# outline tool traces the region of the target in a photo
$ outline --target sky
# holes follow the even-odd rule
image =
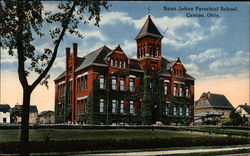
[[[132,1],[124,2],[113,1],[108,3],[111,5],[108,11],[103,9],[101,13],[101,18],[100,27],[94,26],[93,22],[86,24],[80,23],[79,27],[79,31],[84,35],[83,39],[67,34],[60,45],[57,58],[49,73],[51,77],[48,90],[45,86],[40,85],[32,92],[31,105],[37,105],[39,112],[46,110],[54,110],[54,104],[55,86],[53,80],[65,70],[65,47],[72,47],[73,42],[78,44],[78,56],[81,57],[104,45],[113,49],[119,44],[128,57],[136,57],[136,43],[135,38],[146,20],[149,12],[153,21],[163,36],[162,43],[162,52],[163,56],[170,60],[180,58],[189,74],[195,78],[195,100],[198,100],[203,92],[208,92],[225,95],[235,108],[241,104],[250,103],[249,90],[250,90],[249,77],[249,2],[168,2],[160,1],[156,2],[150,1]],[[7,52],[1,48],[1,89],[0,104],[7,103],[12,107],[16,104],[22,104],[22,88],[18,79],[17,68],[17,56],[8,56]],[[48,36],[43,38],[37,38],[33,43],[38,53],[42,52],[44,48],[53,48],[52,40]],[[46,10],[57,11],[57,2],[43,2]],[[208,8],[219,8],[219,11],[199,11],[195,9]],[[42,32],[46,33],[51,28],[55,27],[55,25],[45,25]],[[29,83],[32,83],[37,76],[36,74],[29,75]],[[194,14],[203,14],[205,17],[187,17]],[[187,10],[178,10],[180,7]],[[147,8],[150,7],[150,12]],[[211,17],[212,15],[217,17]]]

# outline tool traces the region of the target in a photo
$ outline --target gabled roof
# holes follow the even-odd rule
[[[43,111],[36,116],[39,117],[40,117],[45,115],[51,112],[54,113],[53,111]]]
[[[110,56],[116,51],[124,53],[125,56],[128,57],[126,55],[120,46],[119,44],[115,49],[109,52],[104,58],[104,60],[107,60],[109,56]]]
[[[203,93],[204,96],[205,94],[205,96],[210,102],[213,107],[221,108],[225,108],[234,109],[234,107],[232,105],[224,95],[219,94],[207,93]]]
[[[77,57],[77,67],[79,67],[81,65],[85,58]],[[66,75],[66,71],[65,71],[57,77],[54,81],[58,80],[65,77]]]
[[[105,56],[111,51],[108,47],[104,46],[92,52],[84,57],[85,59],[81,64],[76,70],[77,71],[78,71],[87,67],[88,66],[93,64],[94,63],[106,64],[104,60]]]
[[[29,112],[32,113],[38,113],[38,110],[36,105],[30,105],[30,107]],[[15,105],[14,108],[18,109],[22,109],[22,105]]]
[[[151,19],[151,18],[149,14],[148,18],[144,24],[136,38],[136,40],[137,40],[145,36],[150,36],[155,37],[160,39],[163,38],[163,37],[155,25]]]
[[[66,71],[65,71],[57,77],[54,81],[58,80],[66,76]]]
[[[172,60],[174,61],[170,61],[167,63],[166,70],[170,70],[175,64],[177,61],[178,60]]]
[[[243,109],[250,115],[250,105],[239,105],[239,107],[241,107]]]
[[[0,112],[5,112],[3,113],[9,112],[10,108],[11,107],[7,104],[0,104]]]

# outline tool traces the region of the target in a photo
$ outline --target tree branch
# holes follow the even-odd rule
[[[56,58],[59,45],[63,38],[68,27],[68,25],[70,21],[72,15],[74,11],[76,6],[76,3],[75,0],[71,8],[67,17],[68,17],[68,19],[65,26],[64,26],[62,31],[58,39],[57,41],[56,39],[56,44],[53,51],[51,60],[50,61],[47,67],[46,68],[33,83],[31,86],[31,90],[33,90],[41,81],[46,75],[52,66]]]

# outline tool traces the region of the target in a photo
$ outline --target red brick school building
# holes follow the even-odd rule
[[[170,61],[161,56],[163,54],[161,41],[163,37],[153,22],[149,14],[147,19],[136,38],[137,46],[137,58],[128,58],[120,45],[113,49],[104,46],[94,51],[83,57],[77,57],[78,50],[76,42],[73,45],[73,53],[70,48],[66,48],[66,70],[59,76],[55,80],[55,118],[56,122],[61,123],[70,121],[76,123],[102,124],[113,123],[140,124],[153,124],[158,121],[164,124],[181,124],[186,125],[193,121],[194,107],[194,78],[187,74],[186,70],[180,59]]]

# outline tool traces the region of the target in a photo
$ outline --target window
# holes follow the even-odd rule
[[[86,74],[84,77],[84,90],[87,90],[88,88],[88,78]]]
[[[189,108],[187,106],[186,111],[186,116],[189,116]]]
[[[168,95],[168,83],[165,83],[164,86],[164,95]]]
[[[124,78],[120,78],[120,90],[123,91],[125,90],[125,83]]]
[[[117,100],[112,100],[112,113],[116,114],[118,112],[116,111],[117,109],[116,110],[117,104]]]
[[[168,114],[168,106],[169,102],[167,102],[166,105],[165,110],[167,116]]]
[[[134,92],[135,90],[134,82],[135,80],[131,78],[130,77],[129,88],[130,92]]]
[[[87,99],[84,100],[84,106],[83,104],[84,108],[83,112],[86,113],[87,113]]]
[[[104,89],[104,76],[102,75],[100,75],[99,83],[100,89]]]
[[[118,67],[118,60],[115,60],[115,67]]]
[[[111,66],[115,65],[114,64],[114,60],[112,58],[111,60]]]
[[[115,90],[117,89],[117,81],[115,76],[113,76],[112,79],[112,89]]]
[[[204,105],[206,105],[206,100],[202,100],[201,104]]]
[[[88,86],[88,79],[87,75],[83,76],[82,76],[77,79],[78,92],[81,92],[87,90]]]
[[[63,97],[64,96],[65,88],[65,84],[64,83],[59,85],[58,86],[58,97]]]
[[[180,86],[179,95],[180,97],[183,96],[183,90],[182,85]]]
[[[178,87],[177,89],[178,85],[176,84],[174,84],[174,96],[178,96]]]
[[[179,109],[179,116],[182,116],[183,114],[183,110],[181,106]]]
[[[124,113],[124,100],[121,100],[120,103],[120,113]]]
[[[83,100],[77,100],[78,108],[78,113],[83,113]]]
[[[121,69],[122,67],[122,61],[120,61],[119,66]]]
[[[80,81],[81,83],[80,78],[77,78],[77,89],[79,93],[81,89],[80,90],[81,86],[80,88],[81,84]]]
[[[135,113],[134,110],[134,101],[130,101],[130,114],[134,114]]]
[[[70,103],[71,105],[72,93],[72,80],[70,80],[69,83],[69,93],[70,91],[69,97]]]
[[[156,46],[156,56],[159,56],[159,48],[160,47]]]
[[[186,87],[186,97],[190,97],[189,91],[189,87],[187,85]]]
[[[124,68],[126,68],[126,64],[125,60],[123,64]]]
[[[175,106],[174,109],[174,113],[173,111],[174,114],[172,115],[176,116],[177,114],[177,110]]]
[[[100,104],[99,102],[100,106],[100,110],[99,108],[100,113],[103,113],[104,111],[104,99],[100,99]]]

